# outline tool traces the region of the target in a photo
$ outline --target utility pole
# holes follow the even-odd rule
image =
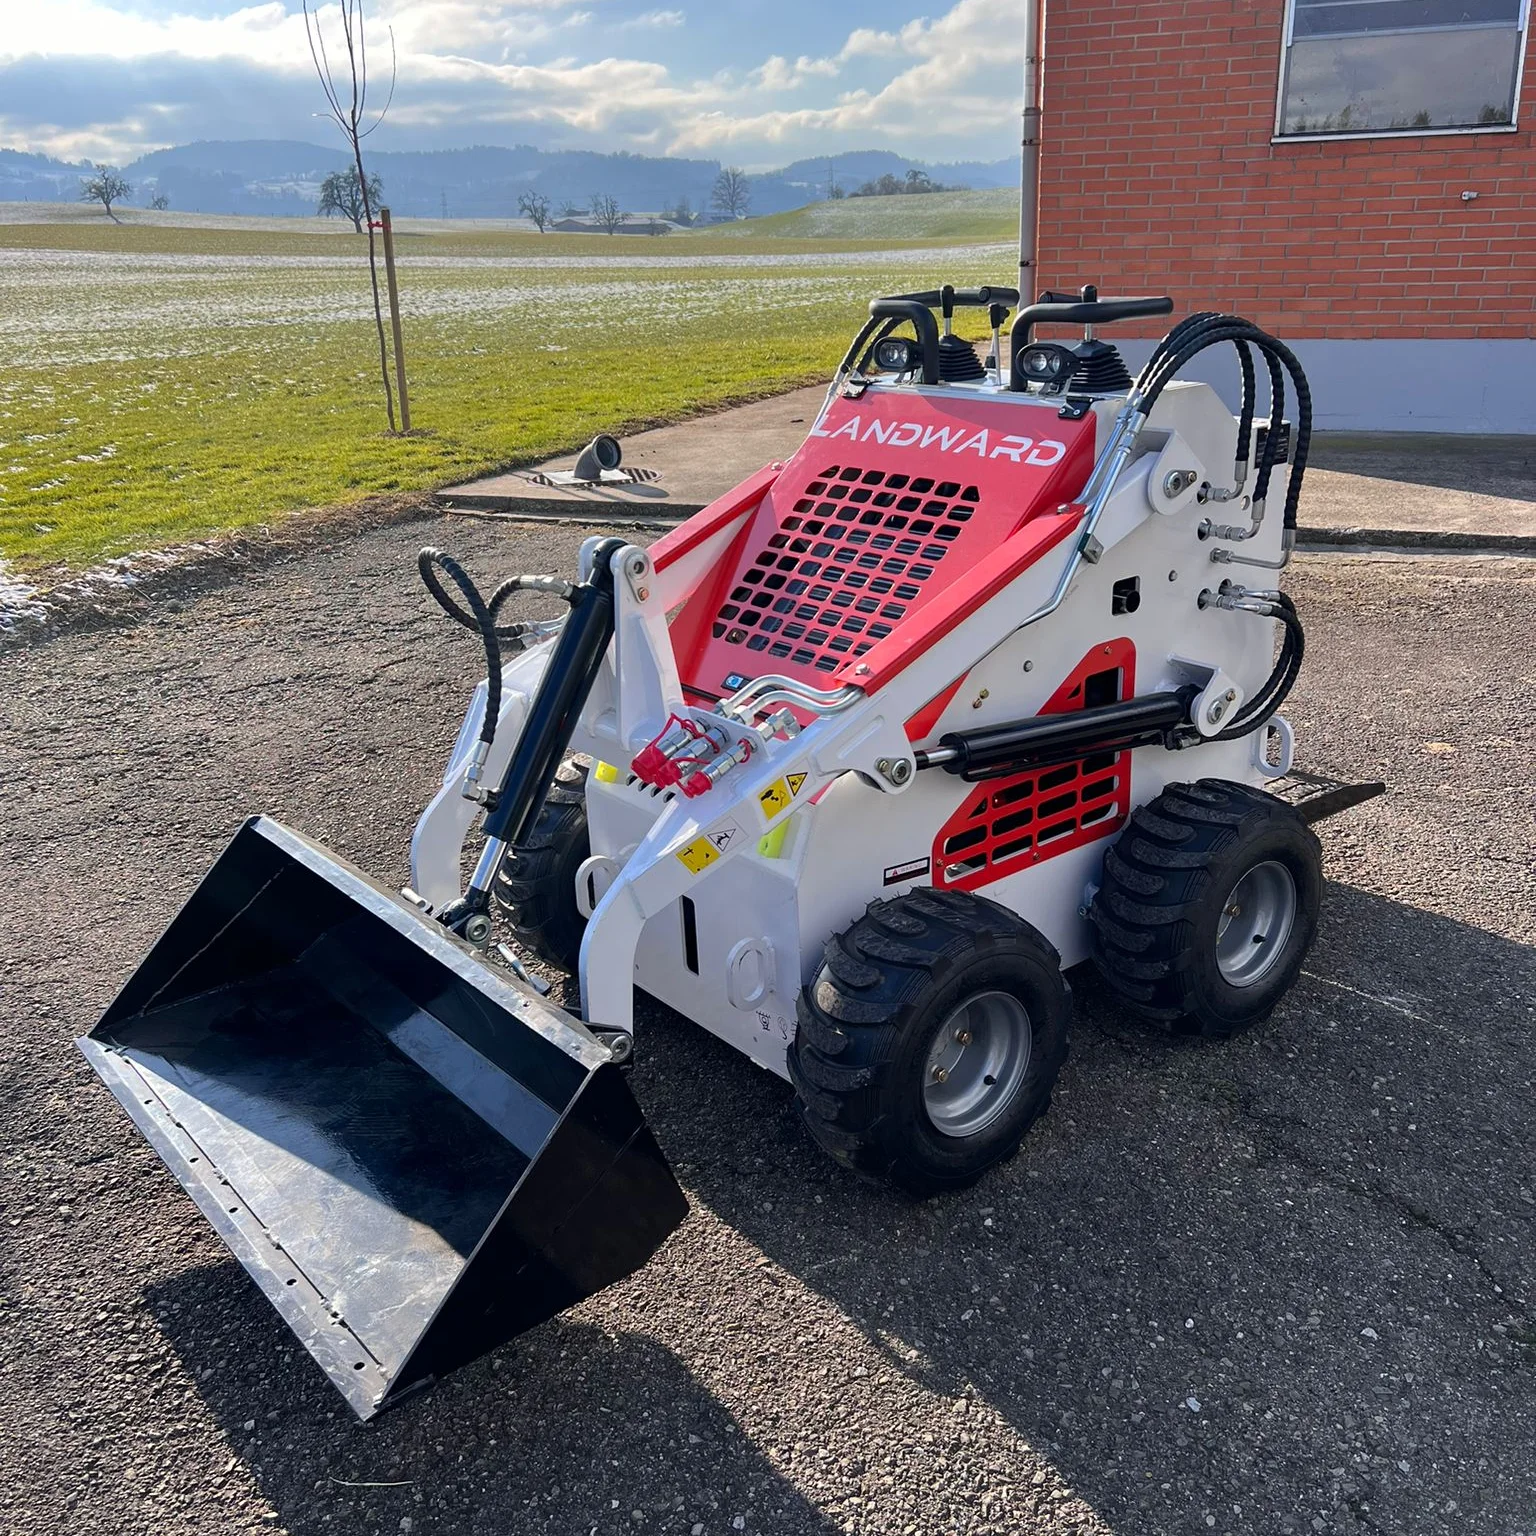
[[[446,193],[446,189],[441,190],[441,216],[444,221],[447,221],[449,217]]]
[[[386,207],[379,210],[385,260],[388,297],[391,314],[395,366],[402,432],[409,433],[411,429],[410,409],[404,360],[402,328],[397,283],[390,210]]]
[[[1042,119],[1045,0],[1024,0],[1025,67],[1021,175],[1019,286],[1021,305],[1030,303],[1037,286],[1040,170]]]

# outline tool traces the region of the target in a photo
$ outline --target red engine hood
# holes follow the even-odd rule
[[[697,695],[715,699],[766,671],[794,676],[822,689],[836,686],[859,658],[951,588],[974,566],[1032,519],[1051,515],[1080,492],[1092,467],[1097,432],[1093,415],[1075,422],[1017,399],[935,391],[874,389],[857,399],[839,398],[763,496],[724,560],[691,596],[672,629],[683,682]]]

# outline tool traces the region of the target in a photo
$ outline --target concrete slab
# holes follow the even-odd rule
[[[525,471],[508,473],[438,491],[438,503],[452,510],[511,513],[539,517],[629,518],[667,520],[690,516],[767,464],[790,456],[800,446],[825,394],[824,384],[623,438],[624,466],[659,472],[656,483],[582,488],[532,484]],[[574,453],[534,467],[536,473],[571,469]]]
[[[1315,542],[1337,542],[1331,535],[1368,534],[1364,542],[1437,543],[1445,547],[1536,549],[1536,439],[1513,437],[1459,437],[1395,434],[1359,435],[1327,434],[1316,439],[1300,516]]]
[[[1301,542],[1315,546],[1424,547],[1536,554],[1536,438],[1384,434],[1316,434],[1301,512]],[[768,463],[788,457],[802,441],[825,392],[817,386],[626,438],[624,464],[658,472],[656,483],[596,488],[538,486],[517,471],[442,490],[436,500],[448,510],[538,518],[664,522],[693,514]],[[573,454],[536,467],[541,471],[567,469],[575,462]]]

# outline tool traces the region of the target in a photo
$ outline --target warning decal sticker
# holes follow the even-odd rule
[[[884,870],[883,884],[888,887],[928,876],[932,865],[929,857],[922,858],[911,860]]]
[[[733,825],[727,825],[699,837],[678,852],[676,856],[692,874],[699,874],[719,860],[737,836],[739,829]]]
[[[770,821],[791,807],[794,797],[786,778],[781,778],[770,785],[759,794],[759,803],[766,818]]]
[[[766,820],[771,821],[791,807],[809,777],[808,772],[802,771],[789,774],[771,784],[758,795],[759,802]]]

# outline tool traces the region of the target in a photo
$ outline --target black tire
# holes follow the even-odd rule
[[[864,1176],[885,1179],[919,1196],[966,1186],[1016,1152],[1025,1133],[1045,1111],[1068,1048],[1071,1000],[1057,952],[1038,932],[998,903],[965,893],[920,890],[875,903],[850,928],[827,943],[822,967],[797,1001],[798,1030],[788,1052],[788,1066],[810,1133],[839,1163]],[[1030,1034],[1028,1064],[991,1121],[970,1135],[943,1134],[924,1100],[930,1053],[958,1006],[990,993],[1018,999]]]
[[[1322,891],[1321,851],[1317,839],[1294,807],[1260,790],[1228,781],[1205,779],[1193,784],[1172,785],[1133,814],[1126,829],[1107,854],[1102,883],[1090,906],[1097,966],[1108,984],[1135,1012],[1174,1033],[1227,1038],[1265,1019],[1296,980],[1316,934]],[[1268,954],[1246,949],[1254,975],[1234,983],[1230,948],[1224,970],[1219,946],[1225,917],[1237,922],[1242,907],[1228,905],[1246,874],[1276,864],[1290,875],[1295,910],[1281,940],[1234,934],[1242,945],[1276,944]]]
[[[584,794],[591,765],[572,759],[559,768],[544,805],[526,841],[507,850],[493,885],[496,903],[511,924],[520,943],[545,961],[575,975],[586,922],[577,905],[576,882],[580,866],[589,857],[590,849]]]

